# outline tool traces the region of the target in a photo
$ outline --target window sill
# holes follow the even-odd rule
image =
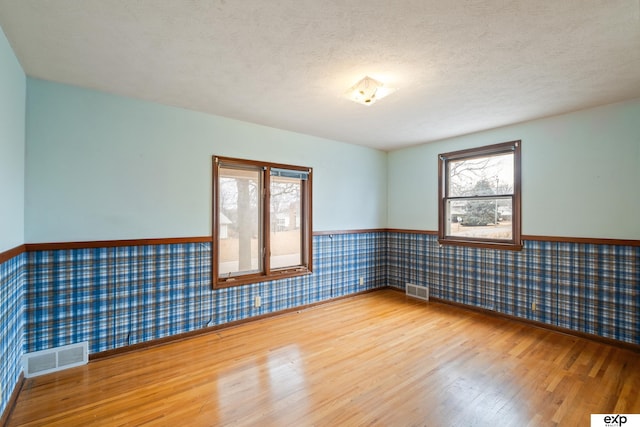
[[[523,247],[522,243],[502,242],[498,242],[482,240],[477,240],[455,239],[445,238],[447,239],[440,238],[437,242],[441,245],[470,247],[486,249],[504,250],[517,251],[521,251]]]
[[[293,269],[278,271],[273,271],[268,275],[259,274],[253,275],[239,276],[227,278],[218,278],[214,280],[213,287],[215,289],[221,289],[239,286],[283,279],[308,275],[313,272],[305,267],[300,267],[297,269]]]

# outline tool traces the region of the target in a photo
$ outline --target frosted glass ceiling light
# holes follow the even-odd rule
[[[346,92],[346,96],[353,101],[365,105],[371,105],[396,90],[392,88],[385,88],[384,84],[370,77],[366,76]]]

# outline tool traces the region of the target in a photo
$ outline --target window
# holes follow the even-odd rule
[[[501,249],[520,250],[522,246],[521,239],[521,227],[520,156],[521,140],[439,155],[439,243]]]
[[[214,289],[301,275],[310,273],[312,256],[311,241],[312,236],[311,209],[311,184],[312,172],[311,168],[213,156],[213,241],[212,260]]]

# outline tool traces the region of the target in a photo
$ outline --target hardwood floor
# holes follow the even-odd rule
[[[589,426],[590,413],[640,413],[640,354],[635,352],[438,303],[408,299],[398,292],[383,290],[173,343],[96,361],[82,367],[26,380],[9,421],[8,426],[144,425],[195,426],[353,426],[359,425],[402,426]]]

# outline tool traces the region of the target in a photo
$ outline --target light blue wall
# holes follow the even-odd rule
[[[634,100],[477,133],[391,152],[388,157],[388,223],[391,228],[426,230],[437,230],[438,222],[437,193],[437,155],[441,153],[520,139],[522,143],[522,206],[523,234],[533,235],[629,239],[640,239],[640,113],[640,100]]]
[[[0,253],[24,244],[24,186],[25,164],[25,111],[26,77],[3,32],[0,27]],[[22,254],[0,264],[0,360],[0,415],[5,410],[12,392],[18,381],[21,370],[20,362],[24,345],[24,295],[25,255]]]
[[[0,31],[0,207],[0,253],[24,243],[24,191],[25,145],[25,111],[26,77],[1,28]]]
[[[186,110],[29,78],[27,107],[26,242],[47,242],[205,236],[211,235],[211,158],[213,154],[307,166],[314,168],[313,207],[314,231],[377,228],[386,227],[386,153],[380,151]]]
[[[314,230],[386,228],[437,230],[437,153],[519,139],[523,140],[523,233],[532,235],[640,239],[640,226],[634,216],[640,209],[640,100],[610,105],[399,150],[389,153],[190,111],[29,78],[27,106],[26,242],[38,242],[204,236],[211,233],[211,154],[306,165],[314,168]]]

